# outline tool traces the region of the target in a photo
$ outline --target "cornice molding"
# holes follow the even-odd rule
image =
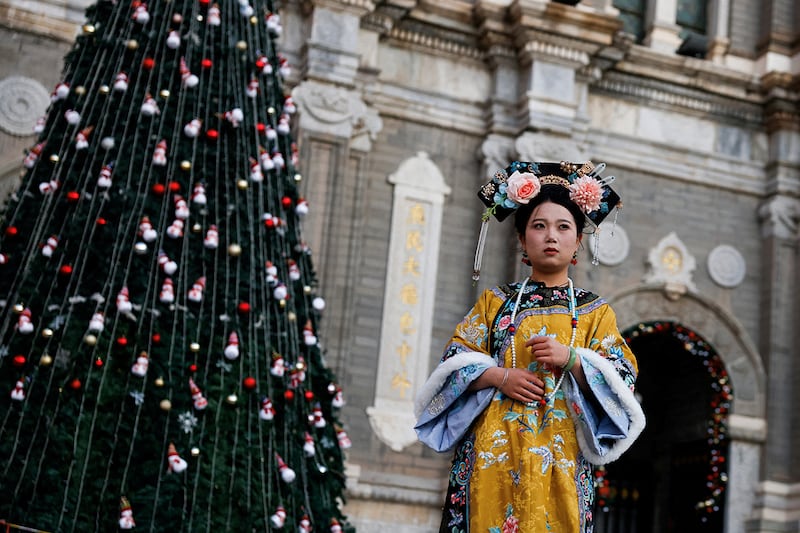
[[[485,54],[474,45],[467,44],[450,39],[444,38],[429,34],[407,27],[393,27],[389,32],[388,36],[397,42],[422,47],[429,51],[445,54],[458,56],[462,58],[468,58],[483,61]]]

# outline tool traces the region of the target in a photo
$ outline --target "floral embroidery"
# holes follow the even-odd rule
[[[481,321],[481,317],[477,314],[472,314],[470,317],[469,313],[456,328],[456,333],[460,336],[467,342],[477,346],[482,346],[485,344],[488,333],[488,327]]]
[[[489,527],[489,533],[519,533],[519,519],[514,514],[513,508],[512,504],[508,504],[506,508],[505,519],[501,527]]]

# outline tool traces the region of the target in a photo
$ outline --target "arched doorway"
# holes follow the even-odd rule
[[[597,471],[597,502],[595,521],[596,533],[719,533],[723,532],[725,492],[728,479],[727,470],[728,446],[726,422],[732,396],[728,374],[715,350],[698,334],[678,323],[657,321],[639,324],[623,333],[636,356],[640,367],[637,388],[648,421],[646,429],[634,445],[621,459]]]

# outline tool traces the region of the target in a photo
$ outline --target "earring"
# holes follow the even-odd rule
[[[577,260],[577,249],[574,253],[572,258],[570,262],[571,262],[572,265],[576,265],[578,261]]]
[[[523,251],[522,253],[521,262],[526,265],[531,267],[531,263],[529,259],[526,251]]]

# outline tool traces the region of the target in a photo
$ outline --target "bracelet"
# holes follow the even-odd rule
[[[498,389],[502,391],[502,389],[506,384],[508,380],[509,374],[509,369],[505,367],[505,372],[501,383],[498,387]]]
[[[568,361],[561,368],[566,371],[570,371],[573,367],[577,358],[577,354],[576,349],[570,346],[569,349],[569,356]]]

